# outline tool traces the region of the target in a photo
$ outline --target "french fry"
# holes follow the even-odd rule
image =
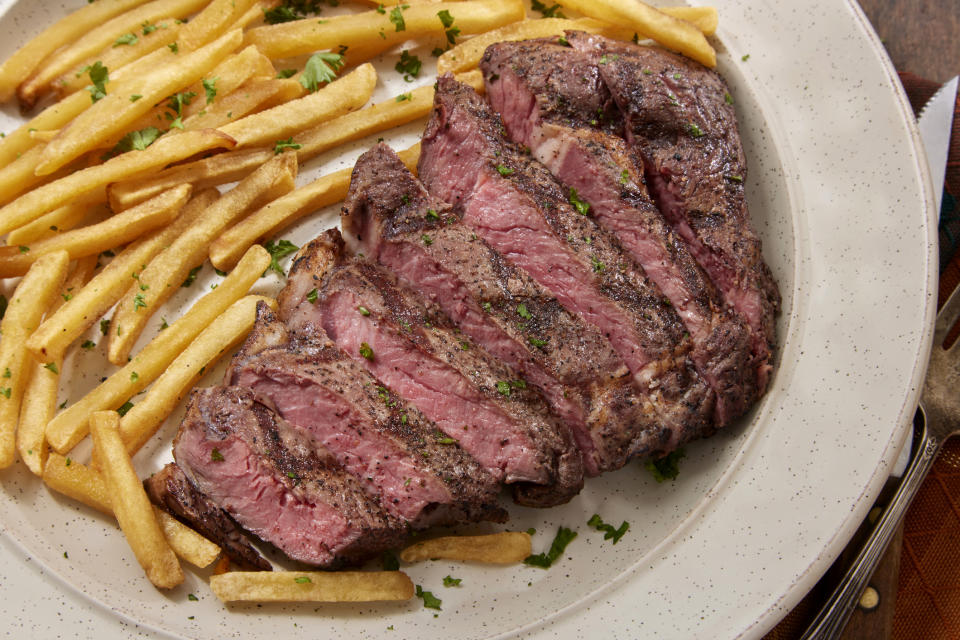
[[[130,101],[130,94],[125,92],[109,93],[79,115],[67,126],[44,149],[43,158],[34,171],[39,175],[50,173],[86,152],[114,138],[153,106],[173,93],[198,81],[226,56],[240,45],[242,37],[240,31],[234,30],[194,52],[183,54],[176,60],[163,65],[133,82],[129,82],[130,92],[142,96],[140,100]]]
[[[80,225],[88,216],[91,206],[82,202],[73,202],[62,206],[21,227],[13,230],[7,235],[6,244],[10,246],[28,245],[35,241],[51,237]]]
[[[693,7],[675,6],[673,7],[661,7],[659,10],[674,17],[691,23],[705,35],[710,36],[715,34],[719,22],[718,12],[715,7],[703,6]]]
[[[101,463],[101,474],[109,494],[113,512],[134,554],[151,582],[159,588],[171,588],[183,582],[184,576],[178,560],[166,540],[154,514],[153,508],[125,450],[118,431],[119,415],[114,411],[100,411],[90,415],[90,426],[94,449]]]
[[[677,51],[711,68],[716,66],[716,53],[701,31],[690,23],[662,12],[638,0],[566,0],[563,6],[579,12],[584,15],[622,28],[631,29],[642,37],[650,38],[666,47]]]
[[[242,118],[220,128],[221,132],[236,140],[239,148],[271,143],[291,136],[299,130],[340,115],[362,106],[369,98],[376,83],[377,75],[372,65],[364,64],[313,93],[274,108]]]
[[[216,288],[199,300],[180,318],[146,345],[132,360],[80,400],[57,415],[47,426],[47,440],[57,453],[66,454],[88,433],[88,416],[95,411],[117,408],[156,379],[187,345],[224,310],[244,295],[270,264],[270,255],[258,245],[251,248],[237,266]],[[131,379],[134,372],[138,375]]]
[[[256,296],[247,296],[237,301],[219,316],[211,325],[204,329],[152,384],[147,393],[120,421],[120,434],[128,453],[132,456],[148,441],[207,367],[214,365],[222,355],[241,342],[251,330],[255,321],[257,302],[264,301],[275,311],[276,303],[273,299]]]
[[[70,258],[64,250],[42,256],[37,260],[17,286],[0,325],[0,333],[4,336],[0,340],[0,469],[7,468],[13,463],[16,438],[15,434],[19,418],[21,402],[32,362],[24,343],[39,323],[43,312],[53,301],[65,279]]]
[[[132,274],[137,273],[156,255],[168,246],[188,227],[192,225],[203,211],[215,202],[219,195],[215,190],[209,189],[200,192],[185,205],[173,223],[132,244],[117,256],[86,286],[74,292],[70,300],[44,321],[27,341],[27,348],[40,360],[61,358],[69,345],[81,335],[120,299],[130,286]]]
[[[125,363],[133,346],[154,311],[170,297],[187,277],[190,270],[204,262],[211,242],[226,226],[246,212],[277,183],[288,190],[293,188],[293,178],[296,173],[296,160],[294,154],[282,154],[263,165],[207,209],[196,223],[190,226],[140,272],[138,280],[120,301],[112,319],[109,333],[108,360],[115,364]]]
[[[112,517],[113,513],[110,495],[100,474],[90,467],[56,453],[51,453],[43,472],[43,481],[51,489]],[[220,553],[219,547],[165,512],[155,508],[154,512],[166,539],[178,557],[200,568],[208,566]]]
[[[79,170],[55,181],[37,188],[23,195],[0,209],[0,234],[19,227],[72,200],[103,188],[108,184],[194,155],[215,148],[233,148],[235,141],[217,130],[188,131],[176,136],[162,137],[143,151],[131,151],[112,158],[102,164]]]
[[[41,240],[31,245],[9,246],[0,247],[0,277],[11,277],[24,274],[34,262],[44,255],[61,250],[67,251],[72,259],[97,254],[133,240],[143,234],[166,224],[173,220],[182,206],[186,203],[192,189],[191,185],[181,185],[154,198],[94,225],[68,231],[51,238]]]
[[[577,20],[561,18],[544,18],[540,19],[529,19],[505,25],[461,42],[439,56],[437,63],[437,74],[441,75],[448,72],[455,73],[477,67],[487,47],[494,43],[504,41],[516,41],[537,38],[544,38],[563,35],[564,31],[570,29],[584,29],[585,25],[579,24]],[[591,29],[590,33],[597,33]]]
[[[310,571],[306,572],[230,572],[211,576],[210,585],[213,592],[223,602],[247,601],[252,602],[360,602],[409,600],[414,594],[414,585],[407,575],[398,571],[366,572],[353,571],[325,572]]]
[[[17,95],[22,105],[29,109],[33,107],[39,97],[49,89],[51,83],[61,75],[70,71],[102,50],[115,44],[120,36],[138,30],[143,24],[166,18],[182,18],[198,10],[204,5],[206,0],[154,0],[119,15],[96,26],[52,55],[40,65],[30,77],[17,88]]]
[[[93,3],[66,16],[46,29],[22,47],[0,66],[0,101],[9,100],[20,83],[24,81],[43,60],[51,53],[114,16],[142,4],[146,0],[109,0],[105,2]]]
[[[192,183],[196,189],[206,189],[242,179],[275,155],[272,149],[251,148],[231,151],[165,169],[150,176],[111,184],[107,190],[111,208],[115,211],[120,211],[135,205],[169,188],[184,183]]]
[[[496,564],[512,564],[521,562],[531,554],[531,536],[525,532],[503,532],[494,534],[473,536],[446,536],[423,541],[403,549],[400,554],[400,560],[409,563],[432,559],[437,559]]]
[[[213,0],[185,26],[178,42],[181,51],[188,52],[198,49],[215,39],[216,34],[225,32],[228,27],[236,28],[233,24],[238,20],[255,4],[255,0]]]
[[[320,178],[269,203],[222,233],[210,246],[210,258],[215,267],[222,270],[229,269],[258,239],[268,237],[274,232],[319,209],[342,201],[346,196],[349,186],[351,169],[347,168]],[[420,151],[420,142],[397,154],[410,170],[415,173]]]
[[[405,27],[398,30],[398,26],[391,18],[391,11],[373,11],[333,17],[321,23],[312,18],[253,28],[246,33],[245,43],[256,45],[270,59],[286,58],[327,49],[334,49],[346,42],[353,48],[379,42],[390,46],[431,34],[443,34],[445,27],[437,15],[439,11],[449,11],[454,24],[463,35],[480,33],[524,18],[524,6],[519,0],[475,0],[470,2],[449,2],[413,5],[404,10],[399,6]]]
[[[42,161],[43,151],[47,143],[38,143],[37,145],[24,152],[16,159],[0,169],[0,203],[8,203],[25,192],[39,185],[47,184],[67,175],[74,169],[79,168],[79,162],[74,162],[54,174],[46,176],[39,176],[35,174],[35,168]]]
[[[33,360],[31,365],[32,371],[23,395],[17,431],[17,448],[21,459],[33,473],[40,475],[47,460],[48,449],[44,434],[46,425],[55,413],[62,361],[62,357],[45,362]],[[91,276],[96,266],[97,256],[91,256],[77,261],[76,266],[63,285],[61,297],[55,297],[48,315],[70,296],[72,291],[80,288]]]

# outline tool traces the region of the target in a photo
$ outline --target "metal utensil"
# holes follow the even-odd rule
[[[930,469],[943,442],[960,430],[960,339],[947,350],[942,346],[949,331],[960,317],[960,287],[952,294],[937,316],[932,350],[919,408],[923,421],[922,437],[916,454],[891,501],[850,569],[804,634],[801,640],[826,640],[838,637],[917,492]]]

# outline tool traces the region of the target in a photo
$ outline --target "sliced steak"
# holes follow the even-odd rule
[[[636,389],[628,370],[599,330],[568,311],[528,274],[507,261],[461,221],[459,214],[445,203],[431,196],[386,144],[379,144],[357,159],[343,211],[342,226],[346,238],[356,250],[380,262],[439,306],[469,337],[523,375],[525,380],[539,388],[557,414],[570,426],[588,475],[619,468],[633,456],[657,453],[670,438],[668,432],[659,425],[651,403]],[[432,240],[428,245],[423,240],[424,234]]]
[[[252,389],[259,398],[283,418],[332,453],[338,461],[391,515],[409,523],[414,528],[484,520],[505,521],[506,513],[496,504],[500,485],[467,453],[443,434],[414,408],[405,406],[396,396],[329,341],[290,342],[285,328],[265,305],[259,305],[256,327],[231,368],[230,383]]]
[[[775,346],[774,321],[780,305],[780,293],[761,254],[761,243],[751,228],[743,187],[747,167],[740,140],[732,99],[724,81],[717,73],[693,61],[658,48],[637,46],[573,31],[566,37],[572,47],[592,57],[605,84],[624,115],[626,140],[641,155],[649,186],[661,211],[720,290],[727,304],[743,315],[752,330],[752,348],[761,391],[765,388],[771,368],[770,359]]]
[[[252,390],[238,387],[215,387],[193,391],[186,413],[174,443],[174,458],[190,483],[249,531],[276,546],[294,560],[325,567],[359,560],[401,544],[407,531],[406,524],[385,512],[363,489],[353,477],[344,472],[332,455],[257,401]]]
[[[456,441],[499,481],[520,483],[516,500],[532,506],[546,506],[568,501],[582,486],[582,464],[571,442],[550,414],[538,393],[527,385],[516,373],[471,343],[468,338],[457,331],[438,309],[425,306],[415,293],[399,285],[391,274],[369,261],[347,257],[339,232],[331,230],[302,248],[291,269],[288,286],[280,298],[282,316],[293,332],[306,336],[324,334],[406,401],[419,408],[445,435],[445,439]],[[550,487],[552,491],[536,490],[536,500],[527,491],[532,484]]]
[[[168,463],[158,472],[152,475],[144,481],[144,487],[151,501],[219,546],[229,558],[243,568],[254,570],[271,571],[273,566],[261,556],[228,513],[195,488],[175,463]]]
[[[702,436],[713,428],[712,417],[715,396],[697,372],[688,354],[692,344],[674,308],[611,235],[568,203],[567,195],[546,168],[508,140],[500,119],[472,89],[446,76],[439,78],[433,112],[423,139],[418,175],[433,195],[452,203],[469,227],[513,264],[525,270],[567,309],[602,331],[652,403],[662,425],[671,432],[667,451],[690,438]]]
[[[728,313],[715,287],[680,239],[676,237],[648,195],[643,176],[623,139],[602,130],[608,128],[619,129],[620,117],[591,57],[555,42],[538,40],[496,43],[487,49],[480,66],[486,79],[486,96],[495,110],[499,111],[510,138],[530,148],[533,155],[588,206],[589,215],[613,234],[672,303],[695,344],[691,356],[699,372],[716,394],[715,423],[725,425],[748,409],[756,397],[757,377],[750,365],[749,330],[739,316]]]

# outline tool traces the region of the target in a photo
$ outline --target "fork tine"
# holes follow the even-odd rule
[[[934,338],[934,345],[941,346],[948,333],[960,316],[960,287],[956,287],[950,296],[939,312],[936,318]]]

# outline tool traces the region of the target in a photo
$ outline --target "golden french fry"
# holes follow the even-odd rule
[[[80,166],[79,161],[70,164],[53,174],[46,176],[39,176],[35,174],[35,168],[42,160],[43,152],[47,143],[38,143],[37,145],[25,151],[16,159],[0,169],[0,203],[8,203],[27,191],[40,185],[48,184],[67,175]]]
[[[23,395],[17,431],[17,447],[21,459],[33,473],[40,475],[46,462],[48,451],[45,435],[45,427],[56,411],[58,389],[63,360],[59,357],[48,361],[32,361],[32,372]],[[48,315],[72,295],[71,291],[78,290],[89,279],[96,267],[98,257],[94,255],[78,260],[73,271],[67,278],[59,297],[55,297]]]
[[[147,232],[167,224],[176,217],[178,212],[187,201],[192,189],[191,185],[181,185],[137,206],[115,215],[100,223],[68,231],[51,238],[38,241],[30,245],[8,246],[0,247],[0,277],[11,277],[24,274],[34,262],[45,254],[63,250],[68,252],[72,259],[97,254],[128,242]]]
[[[22,397],[33,362],[25,347],[25,341],[39,323],[44,310],[52,303],[66,277],[70,257],[64,250],[42,256],[37,260],[18,285],[12,296],[0,326],[0,384],[0,469],[9,467],[14,461],[15,437]]]
[[[135,205],[163,191],[179,184],[190,183],[197,189],[205,189],[240,180],[268,161],[275,155],[272,149],[253,148],[230,151],[166,169],[147,177],[110,184],[107,190],[111,208],[115,211],[120,211]]]
[[[270,59],[286,58],[326,49],[335,49],[344,43],[357,47],[380,41],[385,45],[394,45],[430,34],[442,34],[446,28],[437,15],[439,11],[448,11],[454,20],[453,24],[463,35],[480,33],[524,18],[524,5],[518,0],[476,0],[469,2],[449,2],[412,5],[405,9],[398,5],[405,27],[399,30],[395,19],[391,20],[392,9],[383,12],[373,11],[333,17],[321,23],[313,18],[253,28],[246,32],[246,44],[255,44]]]
[[[239,87],[236,91],[217,98],[215,102],[202,111],[184,120],[183,124],[185,129],[221,128],[234,120],[244,117],[259,108],[281,91],[286,81],[275,79],[254,79]]]
[[[130,455],[134,455],[152,436],[207,367],[214,365],[224,353],[230,350],[244,339],[252,328],[255,320],[257,302],[263,301],[276,311],[276,303],[273,299],[260,296],[247,296],[234,303],[196,337],[153,383],[146,394],[120,421],[120,435]]]
[[[88,433],[88,418],[92,412],[119,407],[160,375],[163,371],[195,337],[231,304],[243,296],[269,266],[270,256],[263,247],[256,245],[250,249],[237,266],[216,288],[199,300],[179,319],[153,339],[128,363],[80,400],[56,416],[47,426],[47,440],[56,451],[64,455]]]
[[[90,467],[56,453],[51,453],[43,471],[43,481],[51,489],[80,502],[107,515],[113,515],[110,495],[100,474]],[[165,512],[155,508],[154,512],[166,539],[178,557],[200,568],[208,566],[220,553],[219,547]]]
[[[531,554],[531,536],[525,532],[502,532],[494,534],[473,536],[446,536],[423,541],[410,546],[401,551],[400,560],[410,563],[431,559],[441,559],[471,562],[498,564],[512,564],[521,562]]]
[[[624,29],[631,29],[641,37],[650,38],[666,47],[677,51],[711,68],[716,65],[716,53],[701,31],[690,23],[662,12],[638,0],[566,0],[563,6],[587,16]]]
[[[220,196],[215,190],[209,189],[200,192],[185,205],[173,223],[132,244],[117,256],[86,286],[73,292],[71,299],[40,325],[27,341],[27,348],[40,360],[61,358],[69,345],[111,308],[130,287],[132,274],[137,273],[156,255],[168,246],[188,227],[194,224],[199,215]]]
[[[236,140],[238,147],[247,147],[285,139],[300,130],[360,107],[368,100],[376,83],[377,75],[372,65],[364,64],[313,93],[274,108],[242,118],[220,128],[222,132]]]
[[[151,582],[159,588],[171,588],[183,582],[184,576],[178,560],[166,540],[154,514],[153,508],[125,450],[118,431],[119,415],[112,411],[99,411],[90,415],[90,428],[93,439],[94,450],[101,463],[101,474],[109,494],[113,512],[134,554]]]
[[[571,29],[589,30],[575,20],[560,18],[544,18],[540,19],[527,19],[500,27],[463,41],[442,54],[437,61],[437,75],[449,72],[453,73],[477,67],[487,47],[494,43],[504,41],[515,41],[564,35],[564,31]],[[590,29],[591,34],[597,32]]]
[[[254,602],[359,602],[408,600],[414,596],[414,585],[407,575],[398,571],[366,572],[353,571],[325,572],[310,571],[304,572],[260,572],[231,572],[211,576],[210,585],[213,592],[223,602],[247,601]]]
[[[0,234],[19,227],[72,200],[102,188],[109,184],[154,168],[166,165],[214,148],[233,148],[234,140],[217,130],[200,130],[181,133],[176,136],[164,136],[142,151],[131,151],[115,157],[101,164],[78,171],[28,192],[0,209]]]
[[[133,35],[145,23],[151,23],[161,19],[182,18],[198,10],[205,4],[206,0],[155,0],[121,14],[96,26],[52,55],[40,65],[30,77],[17,88],[17,95],[22,105],[29,109],[33,107],[39,97],[43,95],[55,79],[94,57],[103,50],[116,44],[119,38],[127,34]]]
[[[179,90],[199,81],[226,56],[240,45],[242,37],[239,31],[235,29],[195,52],[180,54],[177,60],[163,65],[133,82],[123,84],[129,87],[130,93],[123,92],[109,93],[94,104],[62,129],[59,135],[44,148],[43,159],[34,171],[39,175],[50,173],[86,152],[114,138],[120,138],[119,134],[157,103]],[[142,98],[131,102],[129,96],[134,92]]]
[[[125,363],[134,344],[152,315],[177,289],[189,274],[190,270],[204,262],[211,242],[226,226],[252,208],[260,198],[272,190],[275,183],[279,183],[283,189],[292,189],[297,166],[294,154],[282,154],[263,165],[207,209],[196,223],[190,226],[140,272],[138,280],[121,299],[113,316],[109,333],[108,360],[116,365]]]
[[[676,6],[674,7],[661,7],[659,10],[674,17],[691,23],[705,35],[710,36],[715,34],[718,24],[718,10],[714,7],[705,6],[695,7]]]
[[[219,33],[223,33],[228,27],[237,28],[233,24],[238,20],[255,4],[255,0],[213,0],[184,27],[179,42],[180,50],[187,52],[195,50],[212,41]]]
[[[110,0],[106,2],[93,3],[66,16],[46,29],[18,50],[0,66],[0,101],[5,101],[11,98],[15,90],[48,55],[114,16],[142,4],[146,0]]]
[[[72,202],[58,208],[23,226],[13,230],[7,235],[6,245],[12,246],[28,245],[34,241],[52,237],[60,233],[77,227],[88,217],[91,205],[81,202]]]

